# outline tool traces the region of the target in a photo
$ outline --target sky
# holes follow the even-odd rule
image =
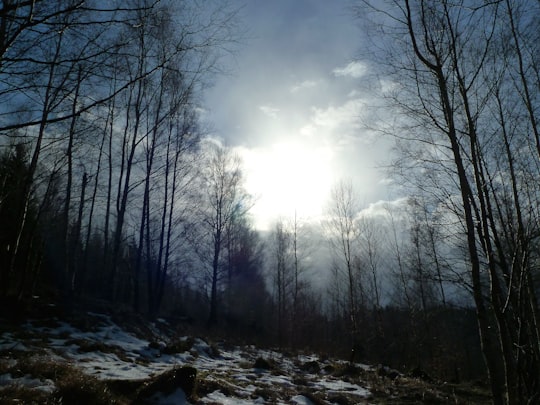
[[[362,33],[356,24],[348,0],[247,0],[236,4],[242,5],[241,16],[248,34],[228,66],[231,73],[217,78],[213,87],[207,91],[205,101],[206,112],[215,134],[242,157],[247,191],[253,195],[255,202],[252,210],[255,226],[261,230],[269,229],[276,218],[291,218],[295,215],[306,220],[316,220],[323,215],[329,203],[330,190],[337,182],[344,180],[352,182],[362,205],[367,206],[389,197],[385,173],[380,167],[388,162],[388,143],[365,126],[370,120],[370,100],[367,92],[363,91],[373,76],[368,64],[358,57]]]

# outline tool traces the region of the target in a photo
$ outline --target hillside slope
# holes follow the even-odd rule
[[[275,350],[266,350],[250,346],[233,346],[224,342],[210,343],[204,339],[187,336],[178,337],[172,326],[162,319],[154,323],[118,321],[110,316],[91,312],[77,317],[33,319],[20,323],[0,321],[0,403],[93,404],[300,404],[393,404],[419,403],[443,404],[468,403],[474,404],[491,403],[485,391],[477,387],[452,385],[403,375],[387,368],[348,363],[307,354],[285,354]]]

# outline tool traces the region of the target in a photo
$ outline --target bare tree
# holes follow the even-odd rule
[[[230,149],[212,140],[208,140],[204,145],[200,171],[200,181],[196,195],[197,213],[196,218],[200,228],[198,232],[199,238],[196,242],[199,246],[198,250],[204,264],[209,266],[210,270],[209,279],[210,290],[209,294],[210,306],[208,321],[208,326],[214,326],[218,320],[218,310],[223,281],[226,277],[226,267],[223,263],[226,259],[226,233],[230,224],[245,215],[250,208],[249,195],[244,191],[240,158]]]
[[[224,317],[229,330],[246,334],[256,334],[262,327],[267,325],[267,310],[269,302],[267,290],[265,283],[263,269],[263,262],[264,244],[258,231],[254,229],[248,216],[243,216],[230,223],[226,231],[225,263],[227,278],[225,295],[226,299],[226,311]]]
[[[331,201],[328,214],[327,232],[329,236],[329,240],[335,257],[338,273],[343,273],[346,281],[347,301],[347,315],[350,331],[353,341],[358,340],[359,328],[359,315],[363,286],[360,285],[355,260],[357,256],[358,240],[358,232],[356,220],[359,210],[353,188],[350,182],[341,182],[332,190]]]
[[[356,222],[358,229],[358,245],[359,249],[357,255],[357,261],[359,264],[359,273],[363,268],[365,273],[369,273],[368,277],[371,295],[369,301],[373,302],[373,307],[376,312],[379,312],[381,308],[382,286],[381,274],[382,266],[382,251],[383,243],[382,224],[378,223],[377,218],[370,218],[363,215],[358,218]]]
[[[294,217],[291,219],[289,224],[291,239],[292,266],[294,279],[293,286],[292,326],[291,329],[292,339],[298,341],[300,337],[298,335],[302,328],[302,324],[310,310],[306,307],[310,292],[309,271],[309,257],[313,252],[313,245],[310,239],[311,236],[307,224],[303,223],[295,211]]]
[[[156,147],[163,157],[167,146],[159,136],[168,116],[182,105],[194,112],[196,93],[201,89],[206,75],[217,71],[217,60],[235,40],[235,10],[226,5],[209,6],[191,2],[179,3],[168,0],[142,0],[130,3],[74,0],[42,1],[9,0],[0,4],[0,101],[2,105],[0,129],[0,146],[9,144],[11,138],[17,137],[31,145],[29,168],[24,189],[29,201],[39,164],[47,169],[65,159],[65,173],[58,177],[65,181],[61,231],[64,245],[63,266],[65,278],[75,279],[71,241],[84,249],[83,243],[72,238],[81,236],[87,222],[86,243],[90,240],[91,230],[96,224],[101,227],[104,241],[103,260],[109,271],[108,281],[102,283],[112,297],[118,280],[116,269],[130,265],[123,254],[135,223],[126,214],[142,192],[141,173],[137,159],[144,156],[144,142]],[[22,203],[17,214],[18,235],[10,252],[9,273],[15,271],[14,267],[21,250],[20,243],[28,211],[27,204]],[[102,143],[93,150],[92,140],[84,138],[90,126],[95,131],[102,125]],[[176,105],[158,104],[173,91],[175,85],[183,96],[176,96]],[[93,184],[89,209],[79,197],[84,195],[85,199],[89,178]],[[85,167],[95,167],[97,171],[83,178]],[[100,205],[101,189],[106,193],[103,212]],[[155,160],[145,168],[155,173]],[[181,77],[181,82],[172,80],[172,76]],[[93,164],[93,156],[99,162],[98,166]]]
[[[294,275],[294,261],[291,256],[291,235],[286,228],[283,220],[278,220],[272,233],[271,238],[271,247],[269,261],[275,299],[275,305],[277,308],[277,329],[278,345],[285,345],[285,338],[289,336],[288,331],[290,324],[290,318],[292,306]]]
[[[393,38],[385,52],[374,53],[393,80],[400,85],[400,93],[386,94],[390,102],[402,112],[400,126],[395,131],[400,143],[400,169],[407,167],[407,175],[412,182],[454,217],[454,223],[446,232],[455,234],[456,250],[464,247],[484,355],[490,377],[494,403],[498,404],[534,402],[539,396],[539,382],[533,378],[531,365],[540,359],[538,344],[538,307],[533,279],[536,273],[537,199],[538,187],[529,180],[538,176],[538,154],[524,156],[524,151],[537,150],[537,100],[532,96],[531,83],[535,83],[538,62],[531,39],[539,37],[532,21],[538,21],[540,8],[527,2],[516,1],[480,3],[396,0],[384,6],[362,2],[386,21],[385,32]],[[528,119],[515,120],[521,110]],[[412,244],[421,236],[417,231]],[[527,14],[522,13],[527,3]]]
[[[66,196],[64,202],[64,241],[68,240],[68,225],[72,194],[73,166],[73,150],[78,120],[81,114],[96,106],[109,96],[99,92],[99,86],[93,88],[92,96],[88,92],[91,80],[98,73],[96,69],[110,54],[110,48],[104,33],[110,31],[111,25],[119,24],[123,18],[114,19],[116,8],[104,10],[89,8],[83,2],[66,0],[52,3],[43,1],[11,1],[3,3],[0,10],[0,74],[2,78],[0,97],[3,103],[1,132],[3,141],[14,134],[9,128],[26,128],[24,139],[33,146],[23,193],[29,198],[39,164],[46,158],[44,150],[65,140],[60,135],[65,129],[59,124],[68,123],[66,142],[67,170]],[[19,254],[21,237],[27,217],[28,205],[23,201],[16,216],[18,224],[19,234],[12,250],[10,272],[14,271],[15,262]],[[71,272],[66,258],[65,271]],[[126,7],[124,13],[129,14]]]
[[[307,227],[298,217],[296,213],[292,219],[281,218],[276,221],[270,234],[267,252],[267,272],[272,284],[272,288],[274,296],[274,306],[276,313],[278,341],[280,345],[296,345],[302,338],[301,333],[309,311],[306,306],[310,293],[309,276],[307,275],[309,270],[309,256],[312,252],[310,237]]]

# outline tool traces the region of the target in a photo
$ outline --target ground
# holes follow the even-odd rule
[[[484,388],[470,384],[455,385],[434,381],[424,376],[413,378],[386,367],[355,364],[306,353],[291,353],[248,346],[235,346],[222,341],[211,342],[202,338],[182,335],[167,321],[160,319],[155,322],[131,321],[93,312],[63,317],[43,317],[19,322],[0,320],[0,404],[108,404],[112,403],[123,404],[321,404],[488,404],[490,400]]]

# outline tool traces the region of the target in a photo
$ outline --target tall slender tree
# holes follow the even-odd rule
[[[350,323],[350,329],[353,340],[356,339],[359,332],[359,320],[358,320],[360,305],[358,274],[355,268],[355,260],[357,252],[358,232],[356,225],[356,218],[359,211],[352,183],[341,181],[332,191],[332,199],[329,211],[329,220],[327,225],[330,243],[335,256],[337,268],[345,275],[348,307],[347,317]]]
[[[385,94],[393,106],[402,113],[399,128],[394,128],[401,146],[399,164],[408,166],[407,175],[422,191],[430,193],[435,203],[446,207],[455,220],[448,234],[453,233],[457,249],[464,247],[480,335],[495,404],[512,404],[534,402],[540,394],[540,385],[532,366],[540,360],[537,291],[533,281],[537,273],[536,243],[538,235],[537,194],[538,162],[538,154],[523,153],[537,150],[537,98],[532,95],[531,84],[537,82],[538,61],[532,39],[538,39],[538,30],[533,28],[540,15],[540,5],[522,1],[488,2],[467,2],[397,0],[384,5],[361,2],[372,10],[376,10],[393,42],[388,42],[387,52],[372,53],[396,83],[400,83],[400,93]]]
[[[240,219],[247,213],[250,207],[250,199],[243,186],[243,182],[240,158],[230,149],[213,140],[207,140],[202,150],[202,165],[200,169],[200,182],[199,191],[196,195],[197,207],[197,221],[200,225],[199,238],[199,256],[203,259],[203,263],[209,267],[209,297],[210,307],[207,325],[211,327],[217,324],[219,316],[219,307],[223,285],[223,280],[227,278],[225,262],[226,262],[226,232],[231,223]]]

